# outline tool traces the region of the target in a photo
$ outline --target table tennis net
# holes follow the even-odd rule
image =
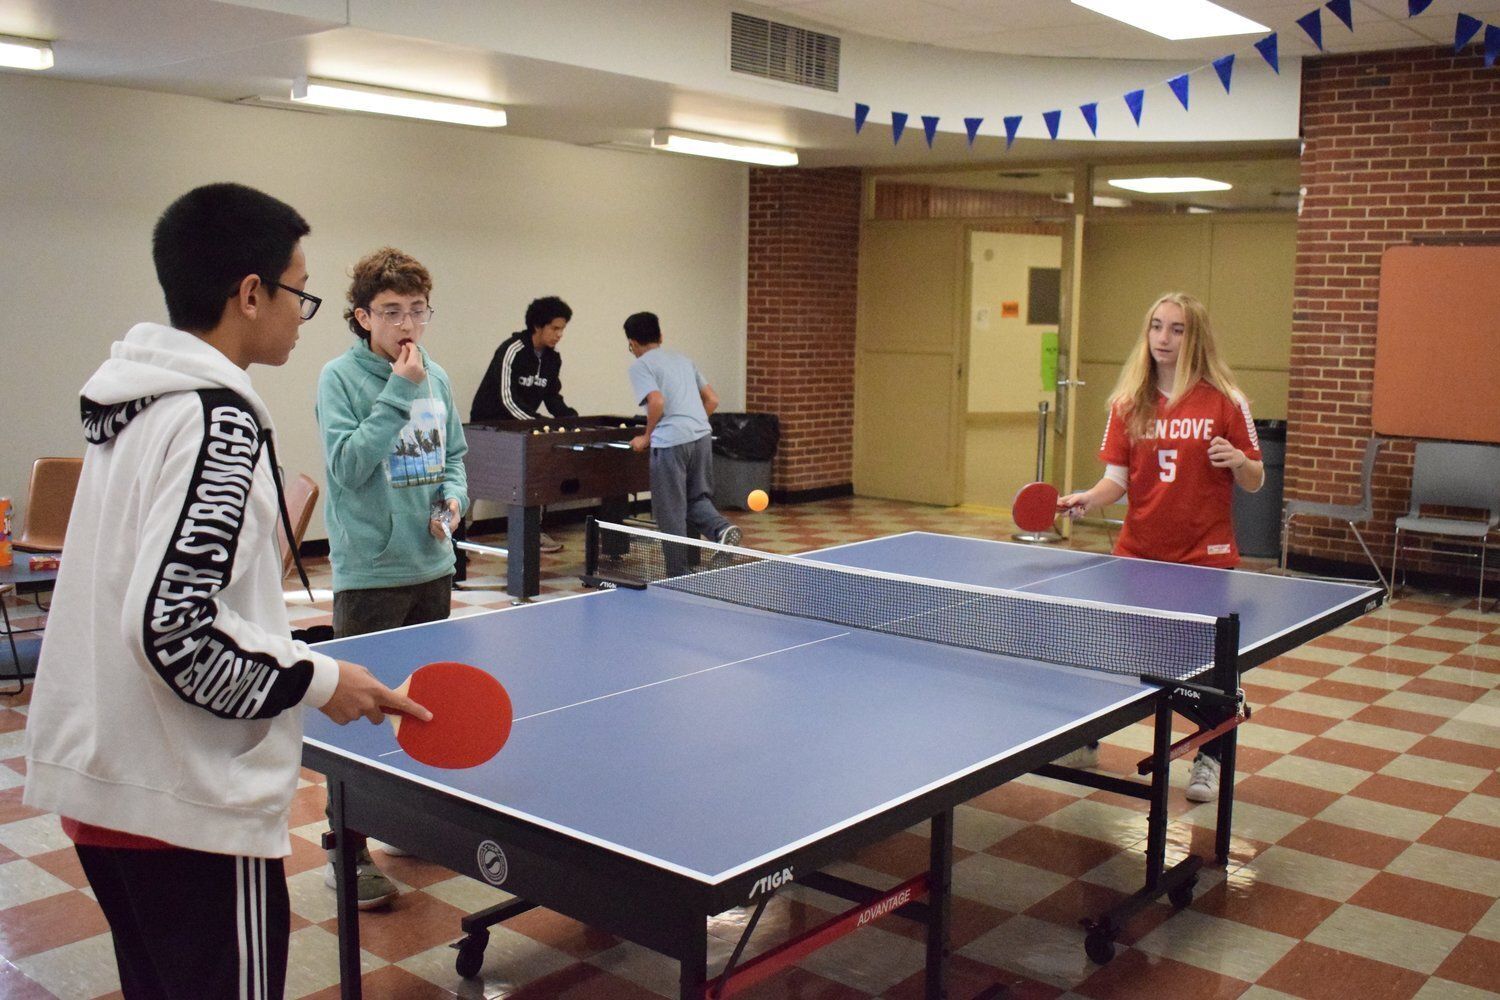
[[[1026,658],[1132,676],[1148,673],[1183,681],[1213,665],[1217,624],[1214,618],[990,588],[851,567],[672,536],[635,527],[598,522],[589,538],[591,571],[603,579],[658,587],[759,610],[1018,658]]]

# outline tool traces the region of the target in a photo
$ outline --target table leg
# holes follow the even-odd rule
[[[953,856],[953,810],[946,810],[932,817],[930,828],[930,854],[925,995],[926,1000],[944,1000],[948,995],[947,969],[951,923],[951,883]]]
[[[345,785],[340,781],[330,778],[327,783],[330,811],[330,832],[325,838],[325,847],[331,846],[335,850],[336,904],[341,992],[341,1000],[361,1000],[362,990],[359,950],[359,937],[356,851],[344,819],[344,805]]]
[[[696,921],[696,929],[688,935],[684,943],[684,947],[678,957],[680,967],[679,984],[679,1000],[704,1000],[705,990],[707,982],[707,921],[700,917]]]
[[[507,505],[507,590],[514,599],[527,600],[539,594],[540,564],[540,508],[535,506]]]

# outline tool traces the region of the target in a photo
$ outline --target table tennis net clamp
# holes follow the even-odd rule
[[[1239,616],[1210,617],[955,583],[757,551],[590,519],[586,526],[585,585],[633,588],[659,587],[755,609],[991,653],[1134,677],[1156,686],[1154,751],[1136,769],[1149,783],[1043,762],[1034,773],[1150,801],[1144,888],[1095,920],[1084,920],[1089,957],[1102,962],[1112,956],[1115,939],[1131,917],[1165,894],[1176,907],[1188,904],[1204,860],[1192,854],[1168,870],[1165,865],[1169,763],[1216,740],[1222,756],[1215,853],[1217,865],[1227,863],[1230,842],[1237,725],[1249,718],[1238,670]],[[870,889],[822,876],[817,887],[859,902],[868,902]],[[1173,743],[1172,716],[1179,712],[1199,723],[1198,731]],[[1075,734],[1072,745],[1059,745],[1053,759],[1078,746],[1077,737],[1098,738],[1084,729]]]

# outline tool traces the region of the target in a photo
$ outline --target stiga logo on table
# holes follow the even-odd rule
[[[749,898],[753,898],[757,895],[771,892],[785,884],[792,882],[794,878],[792,867],[786,867],[777,872],[762,877],[756,881],[749,894]]]
[[[497,843],[491,840],[485,840],[480,843],[477,849],[477,863],[482,878],[492,885],[501,886],[508,876],[508,863],[503,851]]]

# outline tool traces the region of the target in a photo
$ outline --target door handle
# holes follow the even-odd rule
[[[1058,379],[1056,383],[1058,387],[1082,387],[1087,385],[1086,381],[1082,380],[1072,380],[1064,378],[1065,379]]]

